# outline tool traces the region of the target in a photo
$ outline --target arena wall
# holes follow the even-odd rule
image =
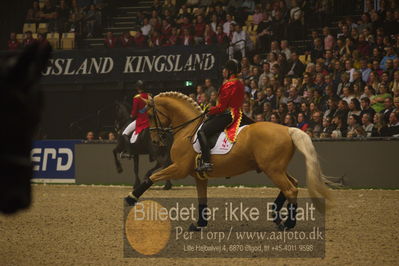
[[[399,148],[399,139],[390,139],[392,140],[342,141],[315,141],[314,143],[318,152],[323,171],[326,175],[331,177],[336,181],[342,182],[345,187],[352,188],[399,188],[398,154]],[[77,144],[75,148],[75,168],[76,183],[81,184],[132,184],[133,180],[132,164],[132,160],[121,160],[125,171],[120,174],[117,173],[113,159],[112,150],[116,144]],[[209,182],[210,185],[238,185],[261,186],[273,186],[270,180],[262,174],[258,174],[254,171],[228,179],[224,178],[212,179]],[[300,186],[306,186],[305,177],[305,166],[303,156],[298,152],[296,152],[289,166],[289,172],[297,178],[300,182]],[[150,162],[145,154],[140,157],[140,177],[142,178],[147,170],[155,164]],[[173,180],[173,184],[191,185],[195,185],[193,177],[189,177],[181,180]]]

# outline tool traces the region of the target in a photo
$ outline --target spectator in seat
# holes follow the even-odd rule
[[[91,141],[95,140],[95,137],[93,131],[88,131],[86,135],[86,139],[87,141]]]
[[[178,44],[180,36],[179,35],[178,31],[176,27],[172,27],[171,30],[171,35],[166,39],[165,40],[164,46],[173,46]]]
[[[42,33],[38,33],[37,37],[38,36],[37,42],[44,46],[49,44],[48,40],[46,39],[46,35]]]
[[[352,138],[357,136],[357,127],[360,126],[361,121],[360,120],[359,116],[353,114],[348,116],[348,131],[347,136],[348,138]]]
[[[8,41],[8,45],[7,43],[8,49],[9,50],[16,50],[20,48],[20,44],[17,40],[16,38],[16,34],[17,33],[13,32],[11,33],[10,34],[10,39]]]
[[[322,126],[322,130],[320,134],[320,138],[331,138],[331,135],[334,129],[334,125],[332,123],[332,119],[330,117],[326,117],[324,118],[323,119]]]
[[[180,44],[186,46],[192,46],[194,43],[194,39],[190,32],[188,28],[184,28],[183,30],[183,34],[180,37]]]
[[[146,35],[145,37],[140,29],[139,31],[137,31],[135,36],[134,37],[133,42],[134,40],[134,46],[138,48],[145,48],[147,45],[147,40]]]
[[[395,96],[394,99],[394,108],[393,112],[399,111],[399,96]]]
[[[251,107],[249,102],[244,102],[243,105],[243,114],[244,114],[248,117],[252,118],[252,112]]]
[[[384,119],[383,118],[383,114],[381,113],[376,113],[374,116],[373,123],[374,121],[374,126],[372,130],[372,137],[379,137],[383,136],[384,132],[386,132],[386,123]]]
[[[48,23],[48,28],[50,32],[53,32],[55,29],[55,21],[57,17],[57,13],[55,7],[54,8],[50,0],[45,0],[44,2],[44,6],[41,13],[41,22],[46,23]]]
[[[286,114],[288,115],[285,115],[283,125],[290,127],[296,127],[296,122],[294,116],[290,114]]]
[[[362,78],[362,82],[363,80],[364,84],[367,83],[367,82],[369,78],[370,72],[371,74],[371,70],[368,66],[368,63],[366,59],[361,59],[360,64],[361,65],[360,70]]]
[[[380,84],[379,89],[379,94],[371,97],[370,96],[371,106],[377,113],[382,111],[385,107],[384,106],[384,102],[386,98],[388,98],[392,97],[391,94],[387,93],[387,88],[384,84]]]
[[[168,39],[171,36],[172,32],[172,26],[168,19],[163,19],[162,22],[161,35],[162,35],[164,39]]]
[[[278,124],[282,123],[281,122],[280,117],[278,113],[272,113],[272,115],[270,117],[270,122]]]
[[[297,118],[297,128],[301,129],[302,131],[306,132],[309,126],[309,122],[308,124],[307,119],[304,113],[303,112],[299,112]]]
[[[361,118],[363,115],[363,114],[367,113],[371,119],[371,122],[374,116],[375,112],[370,106],[370,99],[368,97],[365,97],[361,98],[361,108],[362,110],[360,114]]]
[[[133,38],[131,37],[129,32],[124,32],[120,37],[119,42],[121,47],[125,48],[128,47],[132,47],[133,45]]]
[[[371,46],[363,34],[360,34],[359,37],[359,39],[356,45],[356,50],[359,52],[360,56],[364,58],[369,57],[371,48]]]
[[[106,37],[104,41],[104,44],[106,48],[113,48],[117,47],[118,43],[117,38],[113,36],[113,33],[111,32],[107,32],[106,35]]]
[[[397,112],[391,112],[390,116],[389,117],[389,123],[388,127],[384,133],[382,134],[385,136],[390,136],[399,137],[399,111],[395,111]]]
[[[346,102],[349,106],[350,101],[354,98],[355,98],[354,92],[352,88],[350,87],[344,87],[343,90],[343,95],[342,100],[346,101]]]
[[[303,18],[303,12],[299,6],[297,1],[295,0],[291,0],[291,8],[289,12],[289,21],[287,31],[291,41],[301,39],[303,39],[303,26],[302,22]]]
[[[89,10],[87,11],[85,16],[84,19],[86,27],[87,37],[90,38],[95,36],[96,35],[96,31],[99,25],[101,25],[101,14],[99,10],[97,9],[96,5],[92,4],[89,6]]]
[[[212,92],[217,92],[217,91],[213,85],[211,79],[207,78],[206,80],[205,78],[204,85],[204,90],[207,95],[211,96]]]
[[[231,43],[232,46],[229,47],[229,57],[232,58],[234,57],[234,53],[238,51],[239,52],[241,53],[242,58],[246,56],[246,46],[248,46],[249,37],[248,36],[247,32],[246,32],[242,30],[242,26],[240,24],[236,24],[234,27],[234,31]]]
[[[69,19],[71,11],[69,7],[66,5],[65,0],[60,0],[60,4],[58,8],[56,10],[57,15],[56,22],[58,31],[63,32],[68,32],[70,28]]]
[[[209,24],[206,24],[204,33],[203,37],[203,41],[205,45],[211,45],[216,43],[216,36],[211,27]]]
[[[25,34],[25,39],[23,41],[23,46],[26,47],[35,42],[36,40],[32,37],[32,33],[31,31],[27,31]]]
[[[194,27],[194,40],[196,44],[199,44],[203,42],[204,41],[204,37],[205,27],[206,25],[204,21],[203,16],[199,15],[198,17],[197,15],[196,21]]]
[[[324,112],[324,114],[323,118],[324,118],[328,117],[332,119],[336,114],[337,112],[337,103],[336,99],[332,98],[329,98],[327,102],[328,109]]]
[[[384,71],[385,71],[387,66],[386,65],[386,61],[389,59],[393,60],[393,59],[397,58],[397,55],[396,55],[394,50],[393,47],[390,46],[385,48],[386,52],[386,54],[382,59],[380,63],[380,68]]]
[[[384,108],[381,112],[383,115],[385,122],[389,123],[388,122],[390,117],[391,112],[394,110],[393,99],[390,97],[384,99]]]
[[[164,38],[160,33],[159,31],[155,30],[153,30],[151,34],[151,36],[149,42],[149,47],[153,48],[154,47],[159,47],[164,46]]]
[[[315,40],[314,38],[313,45],[311,51],[311,56],[312,62],[314,62],[315,63],[317,59],[322,58],[323,58],[324,52],[323,46],[322,42],[320,38],[316,38]]]
[[[231,14],[226,14],[226,20],[224,24],[223,25],[223,31],[227,36],[231,36],[230,35],[231,24],[235,24],[235,21],[233,21],[232,16]]]
[[[324,27],[323,29],[324,43],[324,50],[332,50],[334,48],[335,42],[335,38],[331,35],[330,30],[328,27]]]
[[[216,42],[218,45],[227,46],[229,42],[228,36],[223,32],[223,29],[221,25],[217,26],[216,37]]]
[[[296,52],[295,51],[291,53],[291,59],[288,64],[288,71],[287,75],[293,76],[297,77],[302,76],[303,72],[305,71],[305,67],[301,61],[300,61],[298,56]]]
[[[346,137],[347,135],[348,130],[347,129],[346,116],[343,116],[339,114],[336,114],[333,119],[332,121],[335,128],[332,133],[331,136],[333,138],[337,138]]]
[[[142,35],[147,36],[148,36],[152,28],[153,27],[149,24],[149,20],[148,18],[144,18],[143,22],[143,26],[141,28]]]
[[[369,113],[364,113],[361,117],[362,125],[363,129],[365,132],[367,137],[371,137],[374,125],[372,122],[372,117],[370,117]]]
[[[316,111],[312,114],[311,118],[312,117],[310,121],[309,122],[309,128],[312,128],[312,135],[317,138],[319,138],[321,134],[322,130],[322,116],[321,112],[317,111]]]

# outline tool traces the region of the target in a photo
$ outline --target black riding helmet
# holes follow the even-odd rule
[[[135,85],[135,88],[138,90],[144,91],[145,89],[145,85],[143,81],[142,80],[138,80]]]
[[[227,61],[224,67],[226,69],[231,73],[229,74],[238,74],[240,71],[240,64],[236,61],[238,60],[232,59],[231,59]]]

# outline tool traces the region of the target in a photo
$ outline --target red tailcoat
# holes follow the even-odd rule
[[[233,74],[228,81],[226,81],[219,90],[218,100],[218,104],[215,106],[210,108],[209,115],[213,115],[227,111],[229,111],[232,117],[233,122],[225,129],[226,136],[232,143],[236,141],[237,132],[241,121],[242,115],[242,106],[244,102],[244,97],[245,93],[244,86]]]
[[[137,135],[138,134],[143,130],[149,127],[150,126],[146,108],[145,108],[147,104],[146,100],[150,99],[147,93],[139,93],[141,94],[137,94],[133,99],[133,102],[131,115],[133,120],[136,120],[136,127],[135,131]]]

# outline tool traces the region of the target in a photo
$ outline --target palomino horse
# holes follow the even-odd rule
[[[315,149],[309,136],[301,130],[267,122],[260,122],[246,126],[239,134],[232,150],[227,155],[212,155],[213,170],[208,173],[209,178],[232,176],[238,175],[253,170],[259,170],[264,172],[281,191],[275,201],[275,223],[279,225],[280,229],[293,228],[296,223],[297,196],[298,192],[296,179],[287,174],[286,170],[296,148],[304,155],[306,161],[308,190],[317,208],[322,207],[321,198],[329,199],[329,191],[324,183]],[[175,92],[166,92],[155,96],[149,111],[151,124],[153,128],[151,136],[156,142],[160,131],[169,129],[174,131],[174,140],[171,150],[171,158],[173,163],[168,167],[150,176],[150,183],[143,184],[125,199],[131,205],[135,203],[144,191],[152,185],[151,181],[156,182],[163,180],[184,178],[189,175],[196,177],[195,162],[197,154],[192,147],[192,136],[202,119],[196,119],[203,117],[200,107],[190,98],[183,94]],[[196,182],[200,213],[207,206],[207,179],[202,179],[197,177]],[[287,199],[288,201],[287,207],[289,214],[285,222],[281,222],[279,212]],[[200,214],[197,226],[207,226],[207,220]],[[196,231],[198,227],[190,228]]]

